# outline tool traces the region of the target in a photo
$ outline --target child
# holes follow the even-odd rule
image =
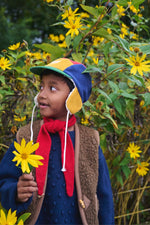
[[[108,171],[105,159],[99,144],[99,135],[97,131],[93,129],[76,123],[75,113],[81,109],[83,103],[88,100],[91,93],[91,79],[89,74],[83,71],[87,68],[82,64],[66,58],[60,58],[45,66],[32,67],[30,71],[41,76],[41,80],[40,91],[37,98],[37,103],[43,120],[33,122],[33,142],[39,142],[39,148],[35,153],[44,157],[43,166],[39,166],[36,170],[29,174],[22,174],[20,168],[16,167],[12,160],[14,157],[14,144],[11,145],[0,164],[0,186],[1,202],[4,208],[8,209],[17,210],[17,213],[32,212],[26,224],[36,225],[41,224],[77,224],[93,225],[96,224],[109,225],[114,224],[114,214],[112,193]],[[30,133],[30,125],[26,125],[18,130],[16,139],[20,143],[23,137],[29,142],[32,131]]]

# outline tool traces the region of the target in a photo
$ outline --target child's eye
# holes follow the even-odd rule
[[[39,90],[43,90],[43,86],[41,84],[39,87]]]
[[[56,88],[54,86],[50,86],[50,90],[52,91],[56,91]]]

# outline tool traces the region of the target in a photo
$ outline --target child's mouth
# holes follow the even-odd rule
[[[40,108],[45,108],[49,106],[49,105],[45,103],[41,103],[39,104]]]

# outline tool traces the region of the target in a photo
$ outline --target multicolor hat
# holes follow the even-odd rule
[[[41,75],[44,70],[46,69],[57,72],[63,75],[72,81],[74,85],[74,88],[70,93],[66,101],[66,107],[68,111],[72,114],[74,114],[79,111],[82,107],[82,104],[87,101],[91,93],[91,89],[92,87],[90,74],[83,71],[87,68],[84,65],[78,62],[73,61],[67,58],[60,58],[56,60],[48,64],[49,65],[32,67],[31,66],[30,71],[38,75]]]

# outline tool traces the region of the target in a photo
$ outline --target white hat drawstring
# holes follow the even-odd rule
[[[33,125],[34,115],[35,109],[38,105],[38,103],[37,99],[39,92],[34,98],[34,102],[35,104],[32,111],[31,121],[30,130],[31,132],[30,141],[33,141]]]
[[[65,166],[66,162],[66,152],[67,138],[68,124],[69,119],[69,115],[70,113],[68,109],[67,114],[66,121],[65,134],[64,148],[63,161],[63,166],[61,170],[63,172],[67,171],[66,170]]]

